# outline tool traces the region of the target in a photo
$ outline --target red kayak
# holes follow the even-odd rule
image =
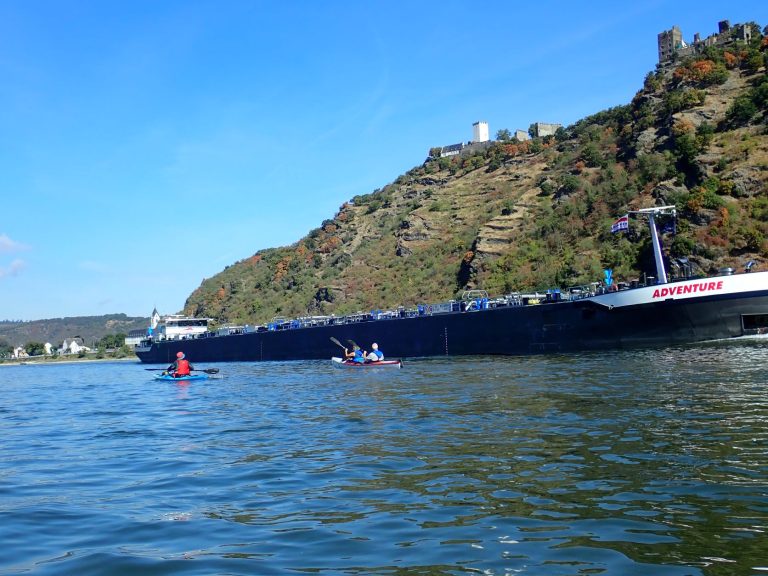
[[[354,368],[358,369],[379,368],[402,368],[402,360],[385,360],[373,362],[359,363],[337,357],[332,357],[332,362],[333,366],[343,368]]]

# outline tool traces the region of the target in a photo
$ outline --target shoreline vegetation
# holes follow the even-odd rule
[[[140,360],[133,354],[126,356],[122,355],[118,356],[106,356],[102,354],[91,354],[81,357],[76,355],[68,356],[48,356],[42,357],[38,356],[26,358],[0,359],[0,367],[5,366],[34,365],[39,365],[69,363],[84,363],[107,362],[133,362],[140,363]]]

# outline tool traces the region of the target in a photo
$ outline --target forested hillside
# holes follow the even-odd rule
[[[136,329],[146,329],[149,324],[149,318],[128,317],[124,314],[113,314],[101,316],[67,317],[32,321],[0,321],[0,346],[5,345],[13,347],[22,346],[30,342],[49,343],[58,348],[66,338],[81,337],[88,346],[108,335],[120,333],[126,334],[130,331]]]
[[[380,189],[354,198],[293,246],[262,250],[205,281],[188,299],[183,312],[233,323],[263,323],[275,317],[354,312],[446,300],[468,288],[482,288],[492,294],[575,285],[602,279],[604,267],[613,269],[614,278],[628,280],[654,273],[648,235],[642,223],[633,223],[628,234],[610,234],[610,223],[629,210],[674,203],[678,214],[676,224],[666,227],[662,238],[670,261],[686,256],[699,274],[730,266],[740,270],[748,259],[756,261],[758,270],[768,266],[768,126],[768,77],[766,73],[766,42],[756,24],[752,43],[708,48],[704,53],[650,73],[631,102],[584,119],[550,137],[526,141],[500,140],[473,154],[429,159]]]

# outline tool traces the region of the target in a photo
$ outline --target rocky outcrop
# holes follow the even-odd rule
[[[519,227],[522,211],[520,210],[515,210],[511,214],[494,217],[481,228],[477,236],[476,250],[475,253],[477,259],[484,259],[501,256],[509,251],[514,239],[516,231]]]
[[[636,143],[636,152],[638,156],[651,153],[655,151],[657,147],[660,147],[663,143],[659,130],[655,127],[651,127],[639,133]]]
[[[651,192],[652,197],[656,199],[658,205],[669,205],[671,202],[670,198],[673,198],[675,194],[679,194],[687,191],[686,187],[678,184],[673,180],[667,180],[656,185]]]
[[[337,305],[345,301],[345,295],[343,287],[333,286],[326,286],[318,289],[315,294],[308,307],[308,314],[323,314],[327,313],[328,305]]]
[[[751,197],[766,192],[766,180],[768,177],[766,170],[756,166],[742,166],[723,176],[725,181],[731,183],[734,196],[743,197]]]

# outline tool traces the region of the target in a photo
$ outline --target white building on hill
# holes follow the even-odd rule
[[[85,346],[82,337],[76,337],[74,338],[69,338],[64,340],[61,347],[58,350],[59,354],[77,354],[81,352],[88,352],[92,350],[89,347]]]
[[[482,121],[477,122],[473,123],[473,138],[472,142],[477,143],[486,142],[490,140],[489,133],[489,127],[488,122]]]

